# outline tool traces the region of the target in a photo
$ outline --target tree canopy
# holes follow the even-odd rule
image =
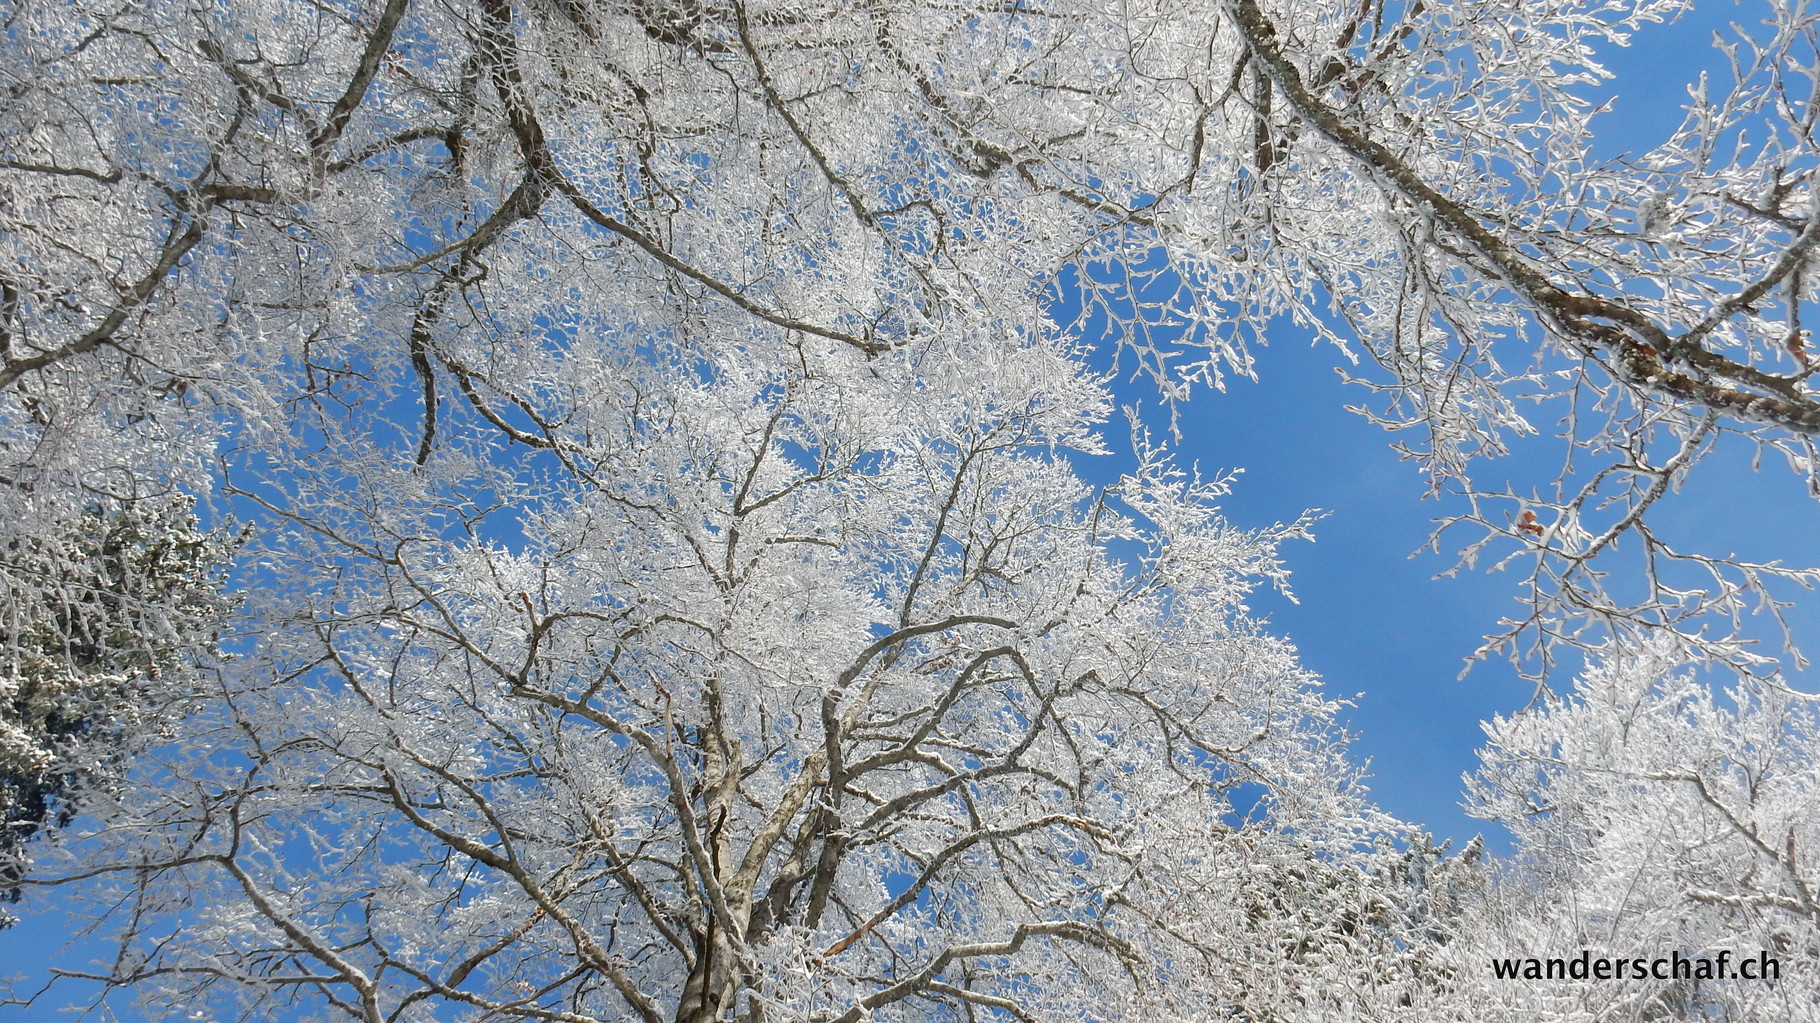
[[[1744,753],[1715,751],[1722,709],[1687,710],[1674,665],[1699,660],[1743,672],[1736,722],[1783,710],[1786,689],[1746,612],[1777,612],[1814,571],[1680,548],[1650,530],[1650,515],[1723,434],[1741,435],[1813,480],[1820,406],[1809,386],[1817,13],[1785,1],[1723,38],[1735,81],[1694,84],[1682,129],[1640,158],[1593,155],[1599,51],[1689,8],[1683,0],[1044,2],[609,0],[239,0],[217,4],[20,0],[0,51],[0,522],[16,552],[79,551],[90,513],[185,495],[220,535],[246,528],[229,580],[235,607],[174,655],[195,684],[172,731],[132,727],[133,770],[86,793],[87,822],[42,837],[38,883],[80,892],[123,933],[115,960],[86,974],[156,1014],[195,1010],[362,1019],[1309,1019],[1456,1013],[1482,995],[1469,963],[1520,899],[1582,889],[1561,863],[1638,879],[1662,868],[1554,797],[1624,802],[1571,772],[1662,790],[1760,873],[1686,882],[1718,934],[1758,934],[1756,910],[1792,914],[1791,950],[1814,941],[1798,797],[1759,821],[1728,798]],[[1255,368],[1255,346],[1290,324],[1368,358],[1369,412],[1455,503],[1436,543],[1526,570],[1526,613],[1494,627],[1486,645],[1547,682],[1565,646],[1605,651],[1583,694],[1492,731],[1482,807],[1517,821],[1530,794],[1553,823],[1520,837],[1546,867],[1507,884],[1414,838],[1366,799],[1330,700],[1246,605],[1257,585],[1288,585],[1277,548],[1309,523],[1237,528],[1217,513],[1226,483],[1175,463],[1169,422],[1131,413],[1129,469],[1110,487],[1084,483],[1074,460],[1112,447],[1108,381],[1087,369],[1090,324],[1121,372],[1146,376],[1175,410]],[[1623,727],[1591,708],[1626,686],[1699,734],[1654,748],[1592,743],[1534,782],[1521,774],[1555,727],[1594,738]],[[1553,429],[1569,452],[1553,480],[1485,483],[1511,439]],[[41,569],[66,587],[92,569],[68,552]],[[175,582],[155,582],[143,600],[177,607]]]

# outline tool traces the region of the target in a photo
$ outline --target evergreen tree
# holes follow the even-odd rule
[[[25,843],[43,828],[67,825],[80,808],[82,791],[118,781],[125,756],[156,735],[194,691],[196,658],[206,653],[223,604],[216,588],[222,556],[221,546],[199,531],[184,502],[86,508],[63,536],[16,538],[0,556],[0,576],[6,595],[0,624],[0,796],[0,888],[15,902],[26,859]]]

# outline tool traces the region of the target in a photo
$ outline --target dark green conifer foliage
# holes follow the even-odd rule
[[[0,553],[0,577],[7,585],[0,611],[0,898],[17,903],[26,859],[26,843],[43,829],[67,826],[80,809],[83,790],[108,783],[130,751],[158,735],[195,689],[197,659],[213,646],[221,603],[218,584],[225,546],[199,529],[186,501],[89,506],[63,535],[16,541]]]

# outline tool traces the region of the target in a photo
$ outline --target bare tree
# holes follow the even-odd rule
[[[1108,494],[1083,488],[1056,447],[1092,447],[1104,398],[1052,345],[950,337],[947,354],[879,355],[857,376],[845,345],[724,356],[690,369],[679,345],[649,363],[624,336],[588,367],[569,363],[569,427],[589,442],[524,460],[438,453],[427,467],[347,423],[312,464],[275,466],[263,487],[241,492],[271,515],[253,554],[262,573],[218,693],[130,791],[47,858],[42,884],[68,884],[124,919],[119,956],[99,969],[66,974],[132,989],[148,1012],[234,1007],[252,1017],[335,1009],[346,1018],[715,1019],[1137,1018],[1227,1013],[1310,1019],[1395,999],[1416,982],[1426,947],[1368,844],[1395,826],[1363,801],[1327,702],[1287,648],[1244,617],[1242,599],[1257,579],[1283,579],[1274,548],[1304,524],[1252,533],[1225,526],[1212,506],[1225,482],[1196,480],[1153,455]]]
[[[1808,570],[1726,557],[1653,533],[1647,516],[1725,433],[1740,433],[1808,474],[1819,420],[1802,317],[1810,245],[1812,15],[1800,4],[1766,4],[1766,22],[1729,42],[1735,82],[1695,88],[1683,129],[1642,158],[1600,163],[1590,156],[1597,49],[1686,9],[1682,0],[1508,9],[1463,3],[1262,4],[1016,5],[537,3],[414,4],[240,4],[214,10],[26,2],[15,7],[7,50],[6,271],[0,298],[0,388],[67,430],[98,388],[116,405],[187,402],[267,421],[303,402],[337,405],[358,377],[404,361],[419,395],[417,459],[429,460],[448,416],[479,418],[527,449],[559,445],[548,399],[517,379],[513,335],[565,338],[632,309],[649,329],[723,346],[733,337],[815,337],[870,355],[918,345],[958,323],[1006,331],[1043,319],[1040,297],[1062,266],[1077,267],[1084,316],[1111,324],[1128,366],[1152,376],[1171,399],[1253,368],[1252,346],[1272,320],[1288,316],[1377,361],[1381,421],[1417,431],[1403,449],[1459,500],[1436,543],[1527,565],[1530,609],[1487,643],[1542,672],[1556,643],[1666,632],[1747,670],[1772,668],[1740,618],[1786,605],[1779,581],[1812,584]],[[1481,486],[1476,463],[1552,421],[1572,454],[1556,480]],[[131,466],[188,465],[193,445],[158,460],[143,437]],[[1598,565],[1618,545],[1634,550],[1616,587]],[[15,430],[47,436],[14,404]]]
[[[1518,841],[1512,865],[1445,956],[1460,981],[1448,997],[1493,1019],[1814,1019],[1820,1010],[1813,968],[1820,951],[1820,903],[1816,903],[1816,719],[1812,700],[1744,683],[1719,694],[1680,663],[1666,642],[1649,651],[1614,650],[1555,704],[1491,723],[1480,770],[1468,783],[1475,813],[1506,823]],[[1496,979],[1491,961],[1574,957],[1584,951],[1631,967],[1605,984]]]
[[[1811,475],[1816,413],[1802,318],[1811,243],[1813,13],[1784,2],[1734,46],[1735,85],[1693,97],[1685,129],[1640,161],[1597,163],[1587,154],[1596,51],[1684,4],[1172,3],[464,2],[23,3],[10,7],[0,59],[0,530],[47,536],[86,502],[185,492],[262,532],[239,577],[248,597],[212,702],[88,838],[67,845],[64,878],[114,885],[136,935],[97,977],[163,1006],[218,995],[260,1013],[293,999],[366,1019],[428,1017],[436,1002],[520,1017],[915,1014],[1315,1016],[1403,998],[1426,950],[1394,913],[1333,908],[1383,880],[1351,845],[1388,827],[1353,792],[1326,704],[1243,612],[1249,578],[1282,579],[1273,544],[1298,529],[1235,534],[1211,513],[1218,486],[1177,477],[1142,438],[1138,469],[1103,499],[1075,481],[1060,452],[1097,449],[1104,398],[1068,359],[1084,324],[1108,322],[1123,366],[1151,376],[1171,401],[1253,367],[1252,346],[1287,317],[1377,361],[1381,421],[1419,432],[1405,450],[1463,500],[1464,557],[1528,561],[1531,609],[1488,642],[1545,673],[1556,645],[1663,635],[1744,670],[1771,671],[1740,617],[1813,573],[1680,549],[1651,531],[1647,516],[1723,433],[1741,433]],[[1475,483],[1478,461],[1533,430],[1528,399],[1558,419],[1571,456],[1558,480],[1527,492]],[[1059,324],[1048,290],[1072,267],[1083,319]],[[1640,549],[1635,591],[1607,583],[1618,544]],[[1250,780],[1270,793],[1256,822],[1222,792]]]
[[[1640,159],[1598,163],[1589,156],[1593,108],[1580,91],[1602,75],[1588,47],[1621,42],[1640,23],[1684,14],[1684,3],[1635,4],[1582,14],[1547,6],[1518,12],[1453,5],[1367,6],[1310,29],[1249,0],[1222,6],[1274,95],[1271,166],[1307,167],[1318,153],[1340,161],[1382,194],[1376,241],[1313,262],[1341,314],[1395,377],[1382,419],[1393,428],[1422,426],[1428,440],[1408,450],[1467,502],[1438,532],[1477,532],[1462,552],[1468,565],[1490,550],[1501,564],[1528,564],[1529,612],[1486,643],[1545,674],[1554,644],[1610,635],[1643,646],[1664,634],[1743,669],[1773,668],[1775,657],[1754,651],[1741,616],[1788,606],[1769,591],[1777,580],[1812,586],[1813,571],[1684,549],[1649,530],[1647,510],[1678,488],[1721,433],[1739,432],[1813,479],[1819,412],[1802,321],[1812,229],[1813,15],[1800,5],[1766,4],[1763,24],[1724,41],[1735,81],[1725,90],[1694,83],[1681,130]],[[1559,478],[1528,493],[1477,486],[1469,469],[1476,456],[1502,454],[1505,437],[1534,430],[1518,401],[1535,401],[1570,446]],[[1594,560],[1623,541],[1640,549],[1613,586]],[[1286,169],[1265,188],[1295,189]]]

